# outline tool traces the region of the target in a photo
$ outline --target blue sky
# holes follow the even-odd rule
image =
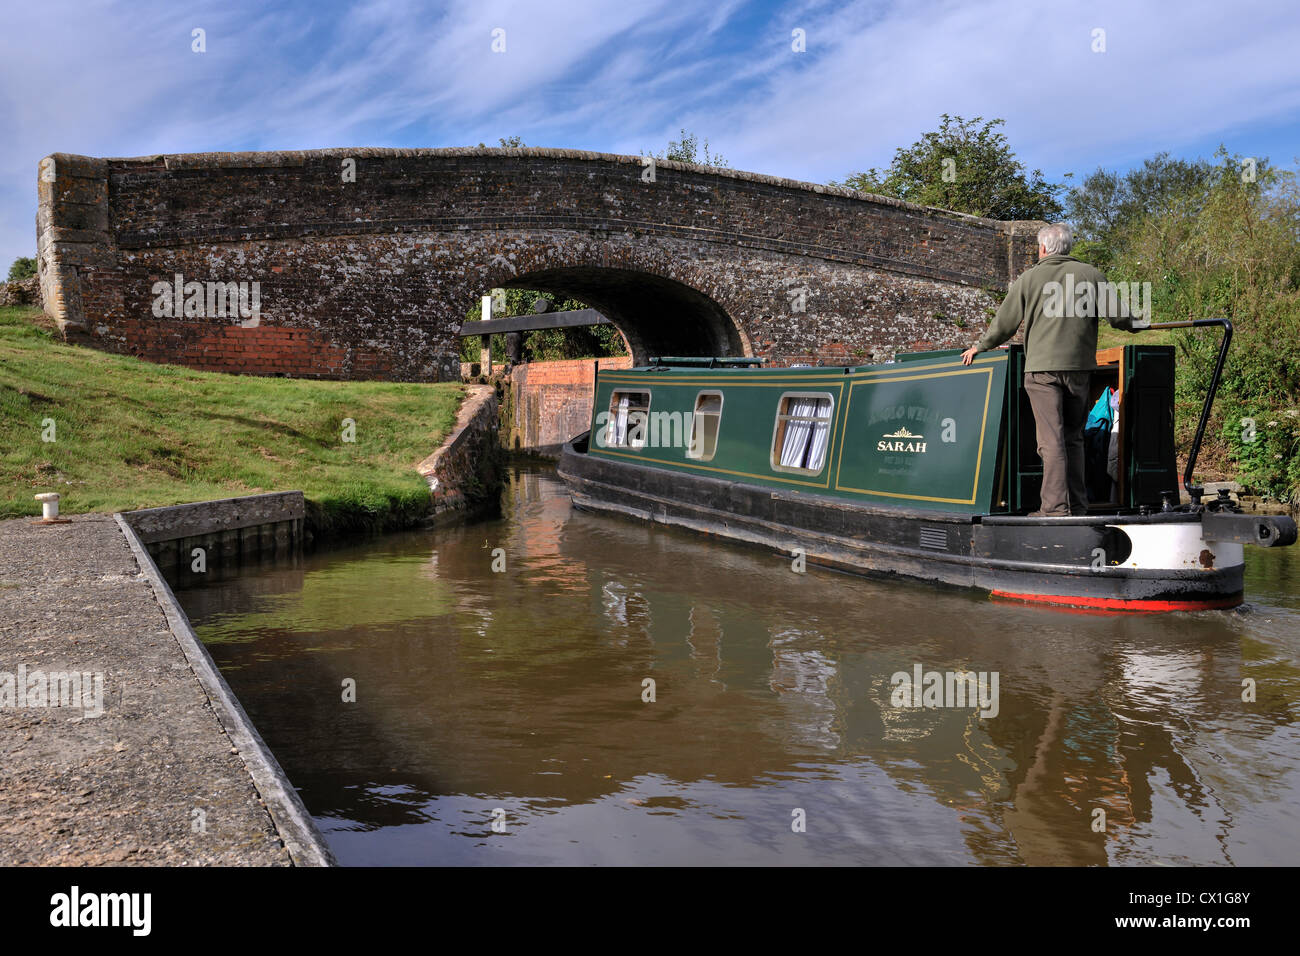
[[[1210,155],[1218,144],[1291,168],[1300,150],[1300,10],[1288,2],[1032,2],[1009,0],[858,2],[703,0],[448,0],[436,4],[386,0],[359,3],[148,0],[45,0],[6,9],[0,56],[0,265],[35,251],[36,164],[51,151],[125,157],[175,152],[368,146],[457,147],[519,134],[527,144],[623,153],[662,149],[684,126],[703,136],[737,168],[821,183],[888,160],[895,149],[937,126],[940,113],[1003,118],[1017,156],[1054,179],[1104,166],[1124,169],[1163,149],[1184,156]],[[206,53],[191,51],[193,28],[206,30]],[[506,52],[492,52],[493,29],[504,29]],[[791,50],[794,29],[806,32],[806,52]],[[1097,28],[1105,30],[1105,53],[1092,52]]]

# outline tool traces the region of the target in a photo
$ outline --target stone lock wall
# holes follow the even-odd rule
[[[240,562],[266,556],[283,557],[301,548],[308,535],[304,526],[305,502],[301,491],[269,493],[124,512],[121,516],[134,531],[162,574],[170,580],[185,580],[192,565],[192,549],[203,548],[206,562],[216,574],[239,567]]]
[[[454,427],[441,446],[416,466],[429,485],[433,508],[429,524],[439,524],[499,501],[504,454],[498,440],[499,411],[495,388],[485,385],[469,385]]]
[[[59,323],[111,351],[216,370],[329,378],[454,379],[459,375],[457,330],[479,296],[498,286],[541,289],[580,299],[609,316],[626,336],[636,360],[676,354],[760,355],[774,364],[819,361],[837,365],[879,360],[902,348],[965,346],[983,330],[997,292],[1034,260],[1036,223],[1001,223],[838,189],[750,173],[659,161],[649,183],[640,158],[553,149],[355,149],[103,159],[55,153],[40,162],[38,228],[40,283],[45,310]],[[207,290],[232,283],[258,284],[258,316],[222,314]],[[157,285],[173,286],[179,273],[184,302],[161,303]]]
[[[507,384],[509,399],[503,415],[503,443],[508,449],[546,457],[559,458],[562,444],[590,428],[596,363],[602,371],[632,367],[631,357],[611,357],[601,359],[537,362],[513,367]]]

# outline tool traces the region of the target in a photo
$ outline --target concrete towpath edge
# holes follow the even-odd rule
[[[238,751],[276,827],[295,866],[337,866],[337,861],[301,799],[216,666],[210,654],[194,632],[187,616],[136,534],[120,512],[114,517],[151,586],[173,634],[227,734]]]

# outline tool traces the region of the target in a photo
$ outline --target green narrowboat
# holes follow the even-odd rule
[[[1110,441],[1090,453],[1090,504],[1087,515],[1035,518],[1041,474],[1032,412],[1022,387],[1024,356],[1019,345],[983,353],[968,367],[960,363],[959,350],[901,354],[890,364],[850,367],[763,368],[753,359],[657,358],[637,368],[597,372],[590,430],[564,445],[559,470],[577,508],[634,516],[805,556],[807,562],[850,571],[898,575],[985,590],[999,598],[1111,611],[1163,611],[1230,607],[1242,601],[1244,545],[1283,546],[1296,542],[1296,523],[1283,516],[1244,515],[1225,493],[1206,501],[1191,475],[1217,383],[1217,371],[1185,473],[1186,502],[1179,497],[1173,426],[1174,357],[1171,347],[1131,345],[1097,352],[1092,398],[1115,396]],[[1232,333],[1226,319],[1168,325],[1221,324],[1225,329],[1219,369]]]

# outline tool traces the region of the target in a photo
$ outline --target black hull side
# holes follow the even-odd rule
[[[1136,568],[1109,565],[1126,557],[1130,541],[1113,524],[1167,526],[1200,527],[1200,516],[1183,514],[1077,519],[1019,520],[983,523],[979,516],[857,504],[821,495],[780,492],[762,487],[588,456],[571,442],[565,445],[557,468],[578,509],[608,512],[685,528],[786,553],[802,548],[809,563],[857,573],[906,577],[983,590],[1005,598],[1104,610],[1162,611],[1233,606],[1241,602],[1243,569],[1239,560],[1222,567]]]

